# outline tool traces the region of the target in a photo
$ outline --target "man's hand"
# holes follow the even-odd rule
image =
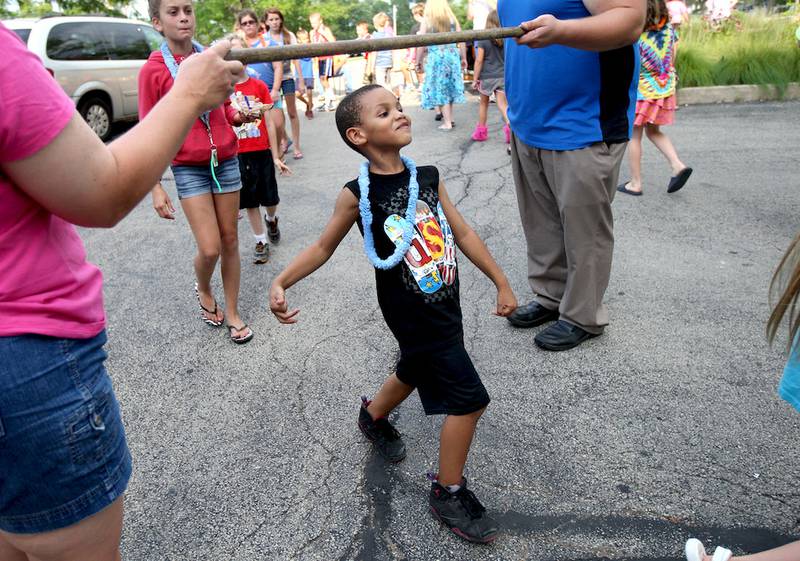
[[[180,64],[175,83],[170,93],[179,96],[188,103],[196,104],[198,114],[216,107],[220,105],[233,93],[235,84],[243,78],[244,67],[239,61],[227,61],[222,58],[230,51],[230,41],[223,40],[199,54],[191,55]]]
[[[280,323],[287,324],[292,324],[297,323],[296,317],[299,312],[299,309],[289,310],[285,295],[285,291],[281,286],[273,285],[270,290],[269,299],[270,297],[270,309]]]
[[[519,44],[534,48],[540,48],[555,44],[560,42],[563,23],[562,21],[549,14],[544,14],[535,19],[522,23],[521,27],[527,32],[515,41]]]

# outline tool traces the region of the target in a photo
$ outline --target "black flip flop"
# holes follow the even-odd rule
[[[226,327],[228,328],[231,341],[238,345],[244,344],[252,340],[254,336],[254,332],[245,324],[240,327],[234,326],[231,324],[227,324]],[[234,330],[238,331],[242,331],[247,329],[248,333],[242,336],[234,336],[233,333]]]
[[[687,167],[682,170],[675,176],[671,177],[668,186],[667,193],[673,193],[679,190],[684,186],[694,170],[690,167]]]
[[[627,183],[622,183],[617,187],[617,191],[620,192],[630,195],[635,196],[640,196],[642,195],[642,191],[636,191],[630,190],[626,188]]]

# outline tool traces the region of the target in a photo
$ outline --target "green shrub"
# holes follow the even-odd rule
[[[679,31],[680,38],[677,49],[676,64],[680,87],[746,84],[774,84],[782,89],[790,82],[800,81],[800,50],[794,37],[794,32],[797,25],[791,17],[770,16],[762,12],[754,12],[749,14],[737,13],[717,30],[712,30],[700,17],[693,17],[691,22]]]

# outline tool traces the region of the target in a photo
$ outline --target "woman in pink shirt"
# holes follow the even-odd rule
[[[0,24],[0,225],[0,399],[0,557],[1,561],[118,559],[122,519],[122,499],[132,468],[117,402],[104,366],[105,320],[101,271],[86,261],[85,249],[72,224],[88,227],[113,227],[144,197],[177,152],[194,121],[204,111],[224,102],[242,72],[242,64],[222,60],[229,49],[227,41],[183,62],[174,86],[141,123],[110,145],[104,145],[81,119],[70,99],[16,35]]]

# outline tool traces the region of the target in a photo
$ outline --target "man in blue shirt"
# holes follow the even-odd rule
[[[538,347],[556,351],[570,349],[602,333],[609,320],[602,300],[609,281],[614,241],[611,205],[615,191],[621,160],[632,131],[639,67],[637,41],[643,27],[647,7],[644,0],[499,0],[498,11],[503,26],[521,26],[528,32],[519,39],[505,41],[505,85],[512,131],[512,163],[520,214],[527,242],[529,282],[536,298],[507,318],[516,327],[532,327],[553,320],[558,320],[534,337]]]

